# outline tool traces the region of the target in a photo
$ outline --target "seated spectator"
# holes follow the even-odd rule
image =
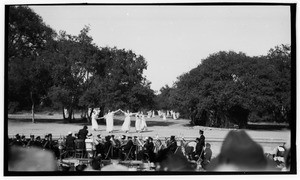
[[[32,146],[39,148],[42,148],[43,146],[42,141],[40,136],[37,136]]]
[[[76,138],[73,136],[72,137],[72,132],[68,132],[68,134],[66,138],[66,148],[69,149],[75,149],[75,142],[74,142]]]
[[[149,157],[149,161],[152,162],[154,161],[154,156],[155,158],[154,151],[154,146],[153,139],[150,137],[148,137],[145,144],[144,145],[144,154],[148,155]]]
[[[105,137],[104,150],[105,155],[104,159],[110,159],[112,156],[112,150],[113,152],[112,147],[112,143],[110,139],[111,139],[111,136],[107,136]]]
[[[217,157],[213,159],[208,167],[208,170],[215,171],[259,171],[274,170],[268,166],[268,162],[265,156],[262,148],[259,144],[252,140],[248,134],[243,130],[237,131],[233,131],[233,130],[228,133],[223,142],[220,153]]]
[[[285,145],[285,143],[282,144],[284,145],[281,145],[275,148],[272,153],[274,161],[278,163],[278,164],[283,163],[284,163],[284,158],[286,150]]]
[[[212,155],[211,146],[209,143],[206,143],[206,147],[204,151],[204,158],[201,165],[202,165],[202,168],[206,170],[208,165],[209,165],[209,164],[211,160]]]
[[[21,138],[22,146],[25,147],[26,147],[26,146],[28,142],[28,140],[27,140],[25,135],[22,135]]]
[[[15,138],[10,145],[16,146],[23,147],[23,143],[22,142],[21,137],[18,133],[17,135],[16,133]]]
[[[174,154],[177,149],[177,143],[175,139],[175,136],[171,136],[170,139],[169,143],[168,144],[166,149],[168,150],[166,151],[170,151],[169,152]]]
[[[165,149],[165,147],[163,143],[162,143],[160,139],[157,139],[155,143],[155,146],[154,153],[157,153],[161,150]]]
[[[127,139],[126,145],[125,143],[122,147],[121,145],[121,149],[120,153],[125,153],[125,156],[129,155],[127,156],[131,158],[132,158],[133,151],[134,145],[132,139],[132,137],[130,136],[128,136],[128,141]],[[123,154],[121,154],[118,156],[122,159],[124,159]]]
[[[30,138],[26,145],[26,147],[30,147],[34,145],[34,140],[35,142],[34,135],[30,135]]]

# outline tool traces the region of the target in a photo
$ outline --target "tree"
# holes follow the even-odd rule
[[[172,97],[173,103],[181,110],[183,115],[191,118],[193,124],[226,127],[233,123],[239,125],[240,129],[246,127],[248,121],[267,121],[288,122],[288,113],[290,106],[290,54],[288,46],[282,46],[270,50],[268,56],[254,57],[247,57],[244,53],[226,52],[222,51],[211,55],[202,61],[200,65],[189,72],[179,77],[174,86]]]
[[[61,31],[56,41],[51,48],[49,48],[48,54],[48,58],[52,64],[52,76],[54,83],[49,94],[50,97],[56,106],[62,109],[62,110],[67,109],[69,114],[68,116],[68,120],[71,121],[73,120],[73,114],[74,108],[78,107],[79,100],[83,93],[88,87],[90,83],[89,79],[90,79],[92,69],[87,62],[97,57],[98,49],[92,42],[92,38],[88,36],[89,27],[87,26],[83,28],[78,36],[73,36],[66,34],[66,32]]]
[[[134,53],[130,50],[105,47],[100,49],[98,56],[91,65],[93,68],[90,87],[85,92],[80,100],[80,104],[95,107],[100,106],[102,113],[106,109],[112,109],[123,108],[133,110],[137,110],[137,107],[142,108],[150,107],[153,103],[154,92],[150,88],[150,84],[143,75],[143,71],[147,66],[145,59],[141,56]]]
[[[9,15],[8,22],[8,30],[7,45],[8,51],[7,55],[8,59],[8,98],[9,104],[17,104],[19,108],[28,108],[31,103],[32,117],[32,122],[34,122],[34,113],[35,105],[40,103],[41,99],[45,96],[48,89],[51,83],[51,78],[48,69],[48,64],[43,61],[44,60],[41,56],[42,52],[46,49],[47,44],[52,42],[56,34],[50,27],[46,26],[40,16],[39,16],[26,6],[8,6],[6,9]]]

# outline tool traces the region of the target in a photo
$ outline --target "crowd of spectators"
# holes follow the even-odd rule
[[[64,137],[54,140],[51,134],[47,134],[43,139],[39,136],[30,135],[29,139],[18,134],[13,138],[9,140],[10,153],[9,154],[9,166],[11,171],[18,171],[24,161],[24,156],[19,155],[23,153],[28,155],[32,154],[34,159],[39,153],[30,153],[30,151],[38,152],[38,150],[42,151],[48,159],[52,157],[57,162],[57,166],[52,170],[61,171],[116,171],[139,170],[139,167],[130,167],[124,162],[130,162],[135,161],[144,163],[144,170],[165,171],[257,171],[282,170],[290,167],[285,163],[289,161],[290,155],[284,146],[278,147],[276,153],[271,156],[264,154],[262,147],[250,138],[245,131],[230,131],[225,138],[219,155],[212,159],[212,152],[210,143],[205,143],[205,138],[201,129],[200,132],[200,137],[195,139],[195,141],[186,141],[183,137],[179,139],[172,136],[164,139],[149,137],[142,138],[135,136],[134,137],[123,135],[119,138],[114,135],[110,135],[103,137],[99,134],[95,136],[89,133],[85,125],[78,133],[74,134],[70,132]],[[77,161],[77,163],[67,163],[71,159],[84,159],[87,161]],[[280,170],[278,163],[274,160],[279,157],[282,157],[280,164]],[[13,156],[16,152],[19,156]]]

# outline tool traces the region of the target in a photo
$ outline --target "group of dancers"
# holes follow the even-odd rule
[[[135,116],[135,128],[136,132],[140,132],[145,131],[147,130],[147,126],[145,116],[141,111],[139,112],[133,113],[128,110],[126,111],[119,109],[115,111],[110,111],[110,110],[102,117],[98,117],[100,112],[100,109],[94,109],[91,116],[92,126],[92,130],[96,131],[98,130],[98,126],[97,119],[105,119],[106,123],[106,130],[108,133],[112,133],[114,130],[114,114],[118,112],[122,112],[125,116],[125,118],[121,128],[121,131],[127,133],[130,131],[131,125],[131,117],[134,116]]]

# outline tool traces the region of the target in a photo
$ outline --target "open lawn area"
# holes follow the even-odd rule
[[[93,131],[90,124],[76,120],[73,124],[62,120],[62,114],[56,113],[52,114],[42,113],[35,115],[36,123],[31,122],[31,113],[23,113],[21,114],[8,114],[8,133],[9,137],[13,137],[17,133],[26,135],[28,138],[30,134],[39,135],[43,138],[47,134],[52,133],[54,138],[67,135],[69,131],[76,133],[85,125],[87,125],[89,132],[95,136],[99,134],[105,136],[109,134],[105,130],[106,126],[104,120],[98,120],[99,127],[99,131]],[[233,129],[214,128],[202,126],[190,126],[188,119],[180,119],[176,120],[170,119],[164,120],[158,117],[152,118],[146,118],[148,130],[141,133],[136,133],[134,128],[135,118],[131,117],[131,129],[129,133],[126,133],[127,136],[134,136],[143,137],[150,136],[154,138],[157,136],[161,138],[173,135],[180,137],[184,135],[185,139],[192,140],[199,136],[199,129],[204,130],[204,134],[207,142],[211,143],[211,148],[213,152],[213,156],[216,156],[219,152],[223,141],[228,132]],[[290,142],[290,130],[285,128],[281,129],[277,128],[276,130],[262,129],[260,128],[256,130],[245,130],[254,140],[262,145],[265,152],[271,152],[276,146],[280,145],[284,142]],[[120,130],[125,117],[123,116],[115,116],[114,121],[114,130],[113,134],[117,137],[126,134]],[[80,114],[75,114],[75,118],[79,119]]]

